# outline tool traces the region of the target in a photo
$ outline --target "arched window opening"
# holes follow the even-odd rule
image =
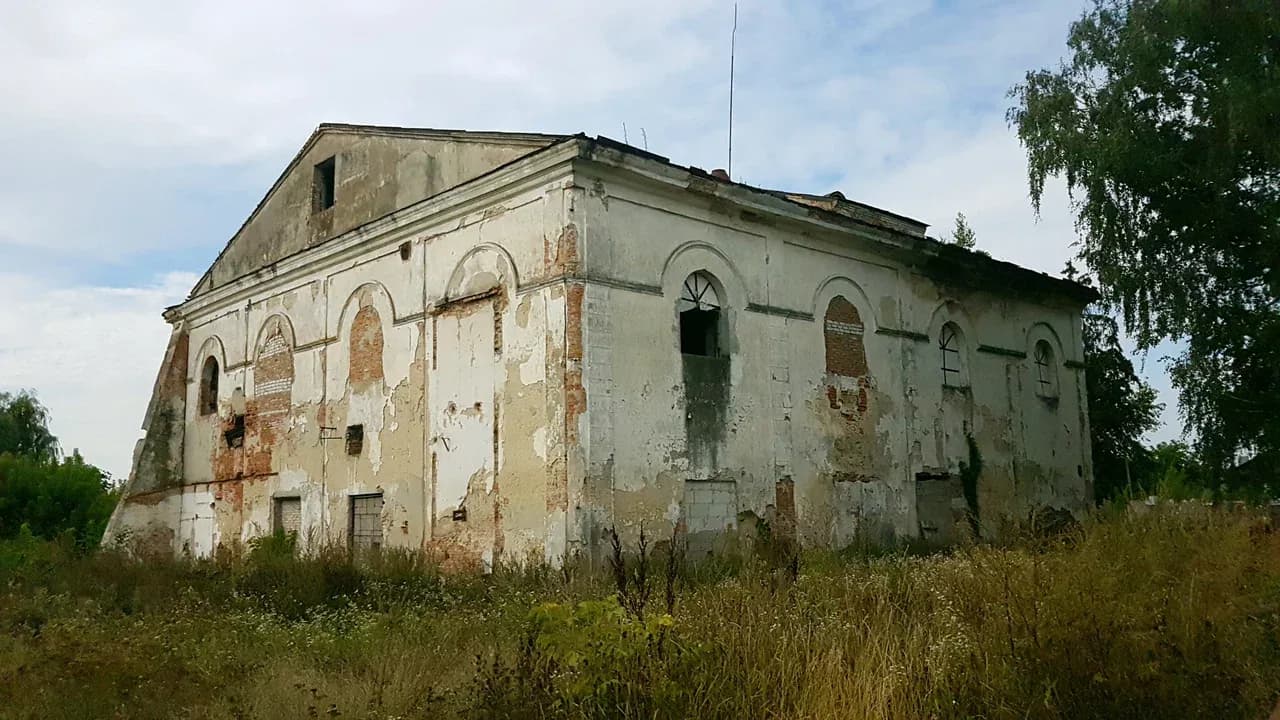
[[[1046,340],[1041,340],[1036,343],[1034,351],[1034,360],[1036,368],[1037,393],[1043,397],[1054,398],[1058,396],[1058,376],[1054,352],[1051,345]]]
[[[943,385],[947,387],[964,387],[966,383],[964,364],[963,345],[963,338],[958,327],[951,322],[943,326],[939,339],[939,347],[941,351],[941,364],[943,376]]]
[[[209,415],[217,412],[218,402],[218,388],[220,373],[218,363],[215,357],[209,356],[202,367],[198,408],[201,415]]]
[[[683,354],[710,357],[721,357],[720,327],[721,323],[721,299],[709,275],[696,271],[685,280],[678,303],[680,330],[680,347]]]

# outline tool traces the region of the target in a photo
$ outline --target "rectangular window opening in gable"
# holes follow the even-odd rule
[[[330,157],[314,166],[314,210],[318,212],[331,208],[335,204],[336,178],[336,166],[335,157]]]

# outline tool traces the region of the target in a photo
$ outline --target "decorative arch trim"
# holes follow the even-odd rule
[[[331,334],[335,337],[340,337],[345,334],[358,308],[359,298],[364,295],[371,293],[373,296],[372,301],[376,308],[380,301],[385,303],[385,308],[389,314],[382,322],[391,322],[396,318],[394,302],[390,293],[379,281],[368,281],[355,288],[345,300],[337,321],[336,331]],[[350,310],[353,304],[357,305],[356,311]],[[380,315],[384,308],[378,307]]]
[[[199,349],[194,366],[198,368],[203,368],[204,360],[211,355],[218,361],[220,368],[225,372],[228,366],[226,359],[225,348],[219,336],[215,335],[210,336],[204,340]]]
[[[814,294],[811,306],[813,318],[822,318],[829,303],[835,296],[841,296],[853,304],[869,334],[879,331],[879,325],[874,306],[860,285],[849,277],[842,275],[832,275],[819,284]]]
[[[286,313],[276,312],[266,317],[260,325],[254,345],[254,361],[259,358],[265,341],[267,337],[266,333],[273,320],[278,318],[286,340],[292,352],[296,347],[296,338],[292,322]]]
[[[1040,340],[1048,340],[1056,356],[1061,359],[1066,357],[1061,339],[1055,329],[1046,322],[1038,321],[1028,328],[1024,341],[1025,351],[1029,356],[1033,356],[1036,343]]]
[[[458,261],[451,272],[445,288],[444,302],[479,294],[503,287],[509,296],[514,295],[519,286],[519,281],[516,263],[508,251],[499,245],[491,243],[482,243],[470,249]],[[469,268],[468,263],[478,256],[485,253],[493,254],[497,259],[496,267],[497,275],[494,283],[480,283],[476,268]]]
[[[745,309],[750,303],[744,278],[730,259],[716,247],[702,241],[688,241],[678,246],[665,260],[659,282],[665,296],[678,298],[686,278],[693,273],[701,271],[710,276],[722,285],[723,294],[720,300],[725,308]]]

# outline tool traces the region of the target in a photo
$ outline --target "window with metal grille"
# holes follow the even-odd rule
[[[273,531],[278,534],[292,534],[296,536],[300,531],[301,523],[301,499],[297,497],[275,497],[274,506]]]
[[[350,500],[350,523],[349,534],[351,545],[354,549],[368,549],[382,547],[382,537],[381,514],[383,502],[382,493],[352,496]]]
[[[962,350],[962,338],[958,328],[953,324],[943,325],[939,340],[939,345],[942,357],[943,385],[949,387],[964,387],[965,381]]]
[[[1046,340],[1041,340],[1036,343],[1034,351],[1034,359],[1036,367],[1037,393],[1043,397],[1053,398],[1058,396],[1057,369],[1052,347]]]

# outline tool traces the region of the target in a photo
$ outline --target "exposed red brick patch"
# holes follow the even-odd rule
[[[254,366],[254,397],[246,403],[245,474],[250,476],[267,474],[273,471],[273,452],[285,425],[291,408],[291,396],[294,377],[293,348],[285,332],[283,321],[278,316],[270,319],[264,331],[264,338],[257,350],[257,359]]]
[[[366,300],[362,300],[362,305],[353,320],[351,328],[349,373],[348,378],[350,385],[357,388],[384,380],[383,354],[384,342],[382,324],[377,310]]]
[[[826,368],[828,373],[846,377],[860,377],[868,374],[868,370],[863,338],[863,325],[857,310],[845,297],[837,296],[829,302],[824,319],[824,333],[826,356]]]
[[[558,236],[554,238],[547,238],[544,242],[544,264],[547,278],[575,274],[579,271],[578,230],[576,224],[570,223],[564,226]]]

